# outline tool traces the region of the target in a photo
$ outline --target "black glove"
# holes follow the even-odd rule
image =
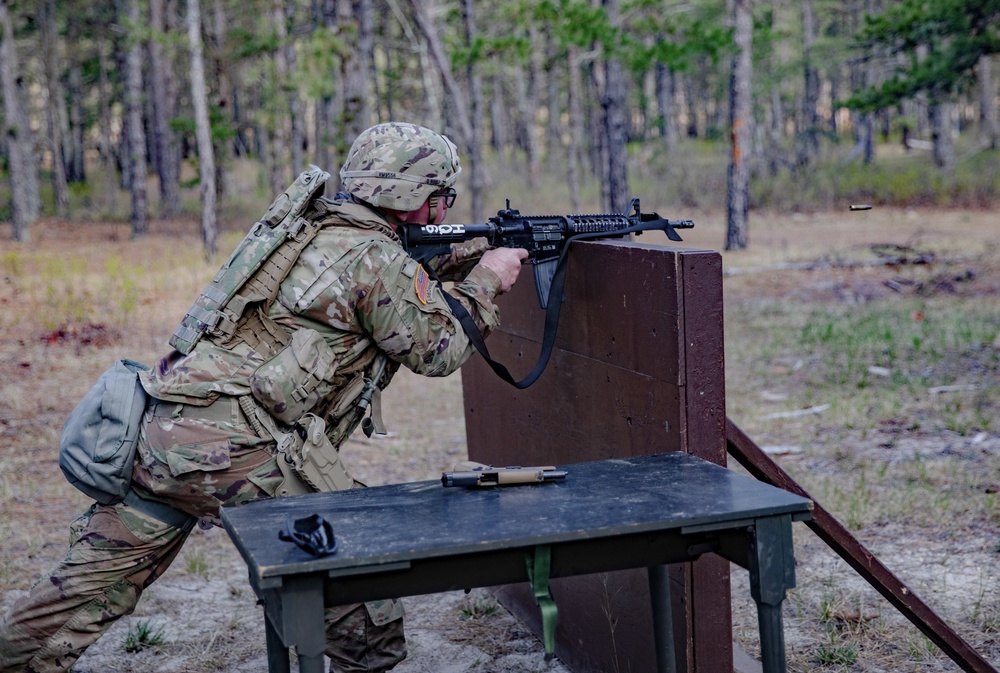
[[[292,521],[289,515],[286,521],[286,529],[280,531],[278,535],[279,539],[292,542],[305,551],[315,556],[323,556],[335,553],[339,545],[331,525],[317,513],[307,517]]]

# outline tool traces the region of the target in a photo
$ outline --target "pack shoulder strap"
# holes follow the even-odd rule
[[[314,166],[299,175],[293,184],[274,200],[261,220],[257,222],[198,298],[170,339],[169,344],[182,353],[190,353],[201,338],[206,335],[225,344],[246,334],[252,346],[269,345],[267,352],[283,345],[282,338],[287,342],[287,335],[275,325],[268,324],[267,309],[276,296],[280,284],[302,251],[321,227],[304,215],[310,203],[322,194],[330,174]]]

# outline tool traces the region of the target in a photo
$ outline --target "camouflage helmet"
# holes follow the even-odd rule
[[[456,147],[448,138],[426,128],[413,124],[393,122],[376,125],[361,133],[354,143],[340,172],[343,189],[359,199],[376,206],[402,211],[416,211],[433,192],[453,186],[461,169]]]

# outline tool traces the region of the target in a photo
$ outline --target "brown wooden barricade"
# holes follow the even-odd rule
[[[726,461],[722,264],[718,252],[606,241],[572,244],[557,342],[548,369],[532,387],[520,391],[500,380],[477,355],[462,369],[469,459],[496,465],[562,464],[680,450],[724,466]],[[553,581],[552,591],[558,606],[557,655],[572,671],[648,671],[656,670],[646,572],[631,571]],[[671,567],[674,632],[679,671],[717,673],[732,671],[731,607],[728,563],[710,553],[696,562]],[[534,366],[542,338],[544,313],[539,307],[529,266],[512,292],[501,298],[502,326],[487,342],[492,356],[521,378]],[[532,629],[541,633],[539,613],[527,584],[501,589],[501,601]]]

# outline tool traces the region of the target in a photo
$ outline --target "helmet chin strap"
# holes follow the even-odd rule
[[[428,224],[434,224],[436,220],[437,216],[437,210],[439,199],[439,195],[433,194],[428,197],[429,215]]]

